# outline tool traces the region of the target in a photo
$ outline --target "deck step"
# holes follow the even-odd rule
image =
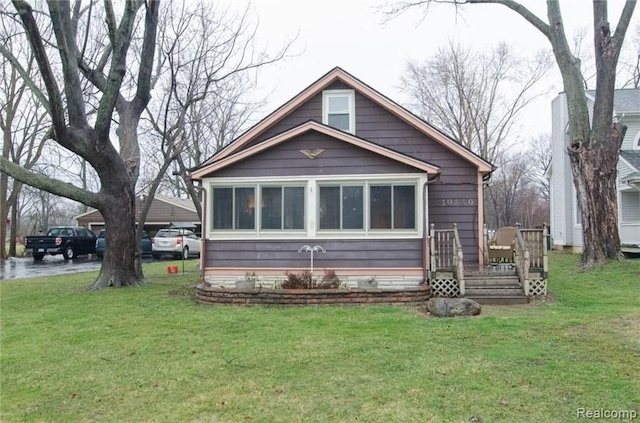
[[[507,271],[477,271],[465,272],[465,278],[470,277],[472,278],[477,277],[502,277],[506,276],[509,277],[517,277],[517,274],[515,270],[509,270]]]
[[[503,305],[524,304],[528,304],[528,298],[523,295],[515,296],[472,296],[466,295],[465,297],[473,300],[483,305],[491,304],[492,305]]]
[[[472,299],[481,304],[495,304],[499,305],[522,304],[528,303],[528,299],[524,294],[523,290],[518,277],[513,270],[507,270],[504,271],[475,272],[465,275],[465,297]]]
[[[496,287],[490,287],[474,288],[467,287],[465,290],[465,296],[469,297],[480,296],[524,296],[522,288],[518,287],[519,286],[505,288],[500,286]]]
[[[498,277],[473,277],[469,278],[465,277],[465,286],[470,287],[497,286],[514,286],[520,287],[520,283],[518,277],[508,276],[502,276]]]

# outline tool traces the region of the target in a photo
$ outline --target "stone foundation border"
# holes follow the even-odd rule
[[[243,289],[211,287],[201,284],[196,287],[195,300],[200,303],[242,305],[269,305],[288,306],[323,305],[424,305],[431,296],[431,288],[427,285],[402,289],[356,289],[352,288],[340,289],[273,289],[265,288]]]

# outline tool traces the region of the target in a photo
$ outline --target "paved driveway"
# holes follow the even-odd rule
[[[73,260],[65,261],[61,255],[51,256],[47,255],[42,261],[37,262],[30,258],[11,258],[0,263],[0,280],[18,279],[25,278],[34,278],[38,277],[59,275],[82,272],[86,272],[100,269],[101,263],[96,257],[88,258],[85,256]]]

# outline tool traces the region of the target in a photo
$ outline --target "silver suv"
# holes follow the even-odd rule
[[[192,231],[184,229],[160,229],[152,240],[152,255],[155,259],[159,259],[163,254],[171,254],[177,259],[183,258],[186,259],[192,256],[200,256],[201,239],[195,235]]]

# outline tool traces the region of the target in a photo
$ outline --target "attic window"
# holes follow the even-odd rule
[[[354,90],[328,90],[323,92],[323,123],[330,126],[349,133],[355,133],[355,111]]]

